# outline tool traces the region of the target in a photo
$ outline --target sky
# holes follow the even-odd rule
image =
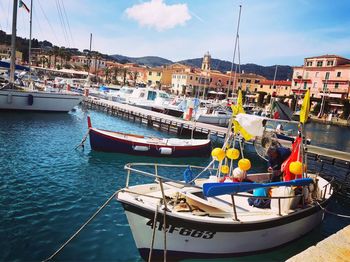
[[[294,66],[303,64],[303,58],[327,54],[334,54],[350,58],[350,17],[347,13],[350,9],[350,1],[346,0],[241,0],[79,0],[33,0],[33,37],[42,40],[47,40],[58,46],[75,47],[81,50],[89,48],[90,32],[93,36],[92,49],[109,55],[116,54],[134,57],[151,56],[159,56],[175,62],[181,60],[202,57],[208,51],[212,57],[228,61],[233,60],[240,5],[242,6],[237,49],[234,62],[238,63],[239,55],[241,64],[252,63],[268,66],[277,64]],[[13,0],[0,0],[0,29],[8,33],[11,32]],[[17,19],[17,35],[29,38],[29,15],[24,8],[19,8]],[[21,0],[30,8],[30,0]]]

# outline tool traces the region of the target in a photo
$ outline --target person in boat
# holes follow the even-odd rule
[[[284,161],[291,155],[291,150],[282,146],[276,144],[272,144],[268,149],[267,151],[268,161],[268,172],[272,172],[272,182],[276,182],[281,181],[282,172],[281,170],[281,166]]]
[[[276,132],[280,134],[283,134],[284,129],[282,124],[278,124],[276,128]]]

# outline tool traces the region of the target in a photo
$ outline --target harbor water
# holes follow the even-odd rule
[[[125,185],[126,174],[123,168],[127,162],[152,162],[201,165],[209,164],[210,158],[188,158],[184,159],[140,157],[118,154],[92,152],[87,139],[84,150],[74,150],[87,131],[86,116],[91,116],[93,126],[105,129],[147,135],[166,137],[174,136],[136,123],[129,122],[97,111],[87,111],[80,108],[67,114],[15,112],[0,112],[0,238],[1,244],[0,261],[40,261],[45,259],[58,249],[115,191]],[[141,261],[122,207],[119,203],[113,201],[54,259],[58,261]],[[350,223],[350,219],[326,214],[324,222],[309,234],[287,245],[270,252],[252,256],[233,258],[237,261],[282,261],[298,253],[339,230]],[[308,134],[313,144],[350,152],[350,129],[343,127],[328,126],[312,123],[307,125]],[[350,215],[350,199],[337,195],[331,202],[328,209],[335,213]],[[264,172],[267,164],[251,152],[246,156],[254,163],[251,172]],[[178,176],[173,178],[181,179],[183,174],[179,172]]]

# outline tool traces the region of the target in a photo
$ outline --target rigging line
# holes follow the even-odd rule
[[[59,41],[54,29],[53,28],[44,11],[40,3],[40,1],[37,1],[37,3],[38,3],[41,10],[51,30],[56,40],[57,44],[61,43],[59,42],[61,41]]]
[[[66,22],[64,18],[62,9],[60,0],[57,0],[57,1],[59,8],[61,19],[64,29],[64,31],[66,35],[68,43],[68,47],[71,47],[69,36],[66,25]]]
[[[0,6],[1,10],[5,15],[6,11],[6,10],[3,6],[1,0],[0,2]],[[0,22],[0,29],[4,31],[5,31],[5,30],[4,26],[3,28]]]
[[[63,12],[65,16],[67,25],[68,27],[69,34],[71,38],[73,46],[75,46],[75,42],[73,38],[73,36],[71,32],[71,28],[69,22],[67,14],[65,9],[64,2],[61,0],[61,4],[63,8]]]
[[[8,31],[9,20],[10,14],[10,8],[12,0],[9,0],[8,7],[8,13],[6,23],[6,31]]]
[[[44,31],[43,31],[39,21],[40,21],[39,18],[39,16],[36,10],[37,9],[33,9],[32,11],[34,14],[35,19],[36,23],[38,26],[39,31],[41,36],[44,38]],[[33,39],[33,36],[32,37]]]
[[[67,38],[67,35],[65,29],[64,22],[63,24],[61,12],[58,0],[56,0],[55,3],[56,3],[56,7],[58,14],[59,20],[62,28],[63,34],[65,41],[66,45],[70,46],[69,45]]]

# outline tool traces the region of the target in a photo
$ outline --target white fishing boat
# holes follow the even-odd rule
[[[170,95],[167,93],[163,91],[149,87],[145,87],[147,88],[136,88],[132,94],[128,97],[128,104],[151,110],[153,106],[154,107],[161,106],[165,106],[169,104],[171,100]]]
[[[212,108],[203,108],[205,109],[201,109],[196,113],[195,117],[196,121],[204,123],[222,126],[228,126],[230,120],[232,116],[232,112],[219,108],[218,109]]]
[[[15,73],[15,47],[16,33],[17,11],[18,1],[15,0],[13,7],[13,20],[12,29],[11,52],[10,77],[10,85],[3,86],[0,90],[0,109],[9,110],[43,111],[56,112],[68,112],[81,102],[83,96],[70,92],[49,92],[34,90],[34,86],[32,86],[28,89],[23,87],[15,87],[14,75]],[[30,18],[30,34],[32,22]],[[31,6],[30,11],[32,15],[33,9]],[[29,46],[29,59],[30,57],[30,51],[31,47]],[[31,46],[31,34],[30,36],[30,44]],[[29,67],[29,73],[30,71],[30,65]]]
[[[272,196],[264,199],[271,201],[269,208],[259,208],[248,205],[248,199],[262,199],[250,193],[236,193],[243,183],[215,183],[218,188],[222,185],[232,186],[231,192],[220,195],[211,196],[205,195],[200,185],[213,180],[197,179],[197,186],[179,182],[160,176],[162,167],[166,169],[169,175],[169,167],[160,164],[148,165],[146,170],[156,170],[154,174],[149,173],[136,164],[129,164],[125,167],[128,172],[128,182],[132,179],[135,174],[150,176],[158,182],[133,186],[128,185],[118,193],[116,198],[123,206],[137,247],[143,259],[162,259],[164,255],[168,259],[211,258],[228,257],[251,254],[272,249],[294,240],[306,234],[316,227],[322,221],[324,214],[322,208],[326,206],[331,196],[330,184],[325,180],[315,175],[309,174],[303,181],[310,184],[302,186],[302,193],[296,195],[289,185],[293,183],[279,182],[278,187],[272,190]],[[269,174],[255,174],[247,177],[258,183],[250,183],[250,190],[265,185],[257,182],[268,181]],[[183,170],[188,166],[182,165]],[[180,166],[173,166],[179,170]]]
[[[304,142],[302,138],[305,134],[303,126],[307,119],[309,100],[309,95],[305,97],[303,105],[304,109],[299,122],[293,122],[301,128],[300,135],[293,144],[290,156],[283,162],[281,169],[283,180],[279,182],[272,182],[273,175],[268,173],[251,174],[243,181],[244,174],[251,166],[250,161],[243,156],[243,152],[229,146],[235,146],[235,134],[239,133],[244,137],[262,134],[265,119],[257,116],[246,131],[235,119],[239,119],[243,111],[241,91],[239,92],[237,105],[233,109],[233,114],[237,117],[232,120],[234,128],[233,135],[229,126],[229,132],[222,148],[217,148],[212,151],[213,161],[206,167],[195,167],[155,164],[127,164],[125,168],[128,174],[126,185],[115,197],[123,206],[137,247],[142,257],[147,260],[155,259],[208,258],[228,257],[252,254],[273,249],[299,238],[309,232],[322,222],[324,215],[324,208],[328,203],[333,193],[331,184],[320,176],[308,173],[305,164],[307,157]],[[130,185],[131,181],[141,181],[135,174],[151,177],[151,183]],[[238,161],[238,176],[236,181],[236,169],[232,163],[242,154],[242,159]],[[176,180],[182,173],[185,181]],[[217,160],[218,166],[213,165]]]

